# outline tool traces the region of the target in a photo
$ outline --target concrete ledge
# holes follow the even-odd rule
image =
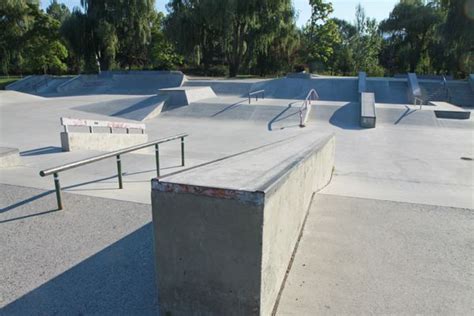
[[[361,107],[360,126],[366,128],[375,128],[376,122],[375,99],[374,93],[370,93],[364,92],[365,93],[361,93],[360,105]]]
[[[108,151],[112,151],[144,143],[148,141],[148,134],[123,134],[115,133],[116,134],[109,133],[85,133],[61,132],[60,136],[62,149],[64,151],[91,150]],[[138,153],[147,153],[151,150],[146,149],[135,152]]]
[[[407,74],[408,92],[408,100],[414,104],[416,103],[416,99],[418,98],[418,99],[422,97],[422,94],[421,89],[418,82],[417,75],[414,73],[409,73]]]
[[[18,166],[21,164],[19,152],[20,151],[16,148],[0,147],[0,168],[6,168]]]
[[[158,290],[161,313],[169,312],[173,315],[271,315],[314,192],[325,186],[330,180],[334,163],[335,143],[334,135],[314,140],[314,134],[298,137],[198,168],[194,168],[160,180],[154,179],[152,183],[152,203]]]
[[[181,106],[185,105],[205,99],[217,97],[211,87],[207,86],[200,87],[196,86],[187,86],[185,87],[181,87],[160,89],[158,94],[168,98],[166,102],[167,106]]]

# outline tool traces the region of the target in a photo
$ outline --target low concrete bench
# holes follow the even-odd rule
[[[375,128],[376,122],[375,99],[374,93],[363,92],[362,94],[361,92],[360,103],[361,109],[360,122],[360,126],[364,128]]]
[[[148,136],[145,132],[145,124],[122,122],[105,121],[67,118],[61,117],[61,125],[64,126],[64,132],[61,132],[61,143],[63,151],[86,150],[94,150],[111,151],[144,143],[148,141]],[[71,132],[69,127],[86,127],[89,132]],[[97,129],[106,130],[107,132],[101,132]],[[118,129],[125,132],[116,133]],[[130,132],[137,131],[134,133]]]
[[[314,194],[329,183],[334,165],[335,139],[331,134],[315,140],[314,134],[309,133],[245,151],[240,154],[152,181],[152,207],[160,315],[271,315],[274,308]]]
[[[0,168],[8,168],[18,166],[20,165],[20,157],[18,148],[0,147]]]

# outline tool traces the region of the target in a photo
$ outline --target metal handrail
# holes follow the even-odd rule
[[[413,97],[414,99],[414,105],[418,105],[418,102],[416,101],[419,101],[420,110],[422,109],[424,100],[420,97],[415,96]]]
[[[300,116],[300,127],[305,127],[311,110],[311,101],[313,100],[317,100],[320,98],[319,95],[315,89],[311,89],[308,93],[301,107],[299,112]],[[303,111],[305,111],[306,110],[304,117],[303,115]]]
[[[119,189],[123,189],[121,157],[121,155],[142,149],[148,147],[155,146],[155,157],[157,173],[158,178],[160,174],[159,144],[165,143],[177,139],[181,139],[181,165],[185,166],[184,145],[184,138],[188,136],[188,134],[179,134],[177,135],[152,141],[138,145],[133,146],[88,158],[62,165],[40,171],[39,176],[44,177],[52,174],[54,177],[55,188],[58,207],[58,211],[63,209],[61,193],[61,188],[59,180],[59,172],[65,171],[112,157],[116,156]]]
[[[249,105],[251,102],[251,96],[254,95],[255,95],[255,100],[258,101],[258,95],[260,94],[262,95],[262,99],[266,98],[265,97],[265,90],[261,89],[263,90],[259,90],[251,92],[248,93]]]

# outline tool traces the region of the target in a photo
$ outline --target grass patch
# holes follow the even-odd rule
[[[0,77],[0,90],[5,90],[5,87],[10,84],[22,78],[18,76],[10,76],[8,77]]]

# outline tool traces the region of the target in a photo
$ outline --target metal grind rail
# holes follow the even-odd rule
[[[313,100],[317,100],[319,99],[319,95],[315,89],[311,89],[304,100],[299,112],[300,118],[300,127],[305,127],[311,110],[311,101]],[[304,116],[303,114],[304,110],[305,112]]]
[[[258,96],[261,95],[263,100],[265,97],[265,90],[256,90],[258,91],[249,92],[248,95],[249,105],[251,102],[251,98],[254,94],[255,98],[255,101],[258,101]]]
[[[185,166],[184,142],[184,138],[188,136],[188,134],[179,134],[177,135],[168,137],[133,146],[104,154],[95,156],[63,165],[48,169],[43,170],[39,173],[41,177],[53,175],[55,187],[58,209],[62,211],[63,207],[61,193],[61,188],[59,178],[59,173],[68,170],[109,158],[116,157],[119,189],[123,189],[121,155],[149,147],[155,146],[155,157],[157,176],[160,177],[160,169],[159,146],[160,144],[179,139],[181,139],[181,165]]]

